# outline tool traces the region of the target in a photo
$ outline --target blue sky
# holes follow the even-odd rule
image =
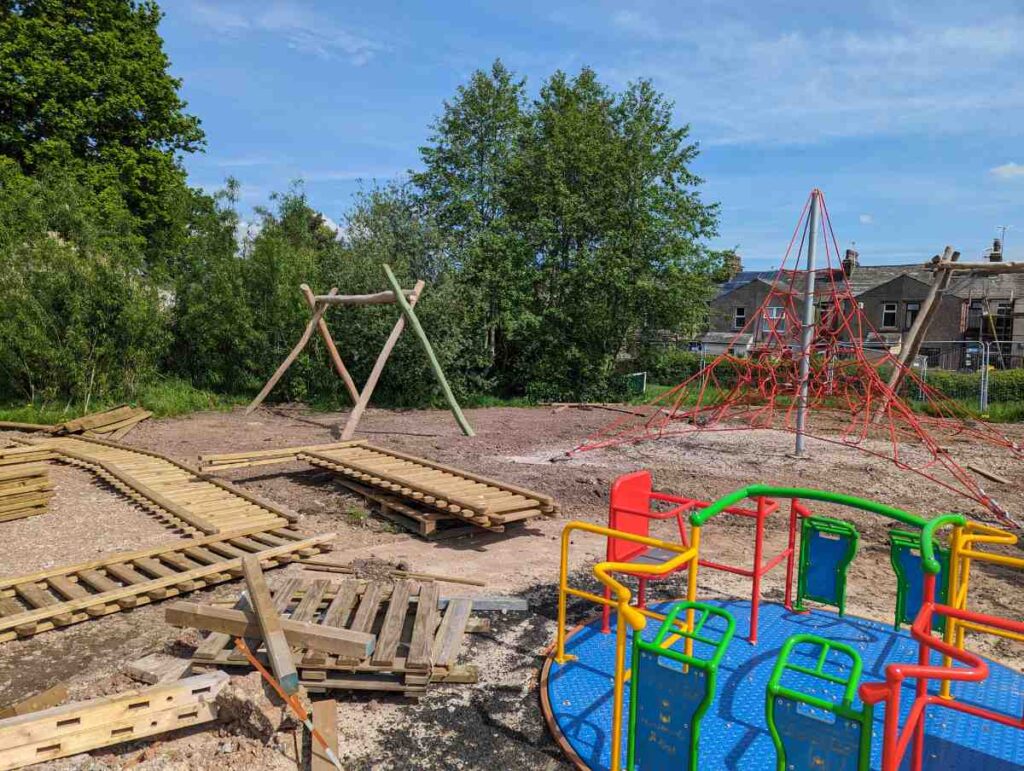
[[[329,2],[325,0],[165,0],[161,32],[190,109],[202,119],[208,142],[206,153],[186,159],[191,184],[214,190],[229,174],[241,180],[243,216],[300,177],[313,205],[339,223],[359,187],[393,178],[418,165],[418,153],[442,104],[471,73],[500,57],[535,89],[558,67],[571,73],[588,64],[613,88],[644,76],[675,101],[678,123],[688,123],[703,152],[695,169],[706,181],[702,195],[721,204],[721,233],[714,246],[738,246],[747,268],[776,267],[810,189],[818,185],[826,194],[841,247],[855,243],[865,263],[925,260],[949,242],[969,257],[979,257],[1004,224],[1009,257],[1024,259],[1024,6],[1020,0],[815,2],[780,0],[678,0],[674,2],[514,1],[504,2]]]

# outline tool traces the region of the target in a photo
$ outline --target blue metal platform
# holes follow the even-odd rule
[[[859,651],[865,665],[861,681],[883,681],[885,666],[894,662],[917,662],[918,646],[906,631],[895,632],[891,625],[820,610],[796,614],[775,603],[761,603],[758,644],[751,646],[743,636],[749,625],[750,601],[703,601],[726,609],[735,617],[737,633],[720,665],[716,698],[704,719],[700,745],[701,770],[775,771],[776,753],[765,719],[765,689],[781,646],[793,634],[808,633],[847,643]],[[549,658],[546,667],[546,712],[559,741],[570,746],[581,761],[595,771],[609,769],[615,633],[601,634],[599,617],[572,633],[566,643],[566,652],[579,657],[561,666]],[[924,769],[1006,771],[1024,769],[1024,731],[939,707],[930,707],[927,713]],[[983,683],[953,683],[953,697],[1006,714],[1020,716],[1024,702],[1024,675],[990,661],[990,675]],[[883,705],[875,710],[872,749],[872,769],[880,769]],[[903,687],[901,726],[913,701],[913,680]],[[836,697],[819,681],[795,684],[827,698]],[[642,634],[652,638],[659,624],[650,622]],[[627,682],[623,715],[628,720],[629,686]],[[626,728],[624,724],[622,746],[625,759]],[[671,602],[655,606],[664,613]],[[933,653],[933,664],[941,661]]]

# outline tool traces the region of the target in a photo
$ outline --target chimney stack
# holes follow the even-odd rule
[[[1001,262],[1003,258],[1002,244],[1001,239],[997,238],[993,240],[993,245],[989,255],[990,262]]]
[[[852,249],[847,249],[843,260],[842,261],[842,267],[844,275],[848,278],[852,275],[854,271],[858,266],[858,252]]]

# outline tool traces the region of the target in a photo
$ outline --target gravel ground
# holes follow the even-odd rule
[[[496,409],[466,411],[478,436],[462,438],[448,412],[368,410],[361,433],[372,441],[555,495],[563,510],[562,520],[536,520],[519,532],[426,543],[372,517],[328,475],[298,463],[227,472],[229,479],[301,513],[300,528],[312,532],[336,532],[334,561],[375,559],[406,563],[410,569],[487,580],[484,590],[453,585],[447,594],[507,594],[529,598],[529,614],[491,613],[492,632],[468,637],[464,660],[481,668],[479,684],[432,687],[420,701],[339,694],[339,730],[346,769],[562,768],[561,756],[543,725],[536,690],[543,652],[553,639],[560,531],[566,518],[605,522],[610,481],[625,471],[649,467],[660,490],[709,499],[754,482],[807,486],[853,493],[928,515],[959,510],[985,518],[978,506],[886,462],[826,443],[811,442],[811,461],[791,459],[792,437],[766,430],[708,434],[583,454],[564,464],[549,461],[616,416],[604,410]],[[0,705],[64,681],[76,700],[131,687],[122,672],[125,664],[151,651],[186,652],[196,636],[163,625],[159,604],[0,646]],[[0,525],[0,574],[11,575],[168,541],[177,536],[83,472],[51,464],[58,490],[47,515]],[[192,462],[201,454],[330,442],[344,415],[316,413],[288,406],[254,413],[205,413],[174,420],[148,421],[130,433],[125,442]],[[119,746],[113,750],[47,764],[43,768],[233,769],[296,768],[284,744],[267,746],[217,728]],[[861,549],[851,569],[848,612],[881,620],[892,619],[895,584],[887,554],[885,521],[843,510],[861,531]],[[1015,617],[1022,584],[1020,575],[984,567],[972,573],[972,607]],[[1024,468],[987,447],[955,446],[960,463],[976,462],[1009,478],[1015,484],[991,490],[1010,511],[1024,511]],[[751,524],[721,519],[705,529],[705,552],[724,562],[750,562]],[[703,570],[700,587],[705,596],[748,595],[749,583],[740,577]],[[574,538],[571,556],[575,580],[585,584],[602,545],[594,538]],[[1024,665],[1023,646],[979,640],[978,649],[1018,668]],[[192,595],[197,602],[237,594],[237,583]],[[782,570],[769,575],[763,591],[769,599],[782,597]],[[765,538],[770,552],[786,546],[782,519]],[[269,574],[273,583],[301,570],[291,566]],[[678,582],[668,581],[658,590],[667,596],[681,591]],[[587,613],[585,607],[571,615],[575,623]]]

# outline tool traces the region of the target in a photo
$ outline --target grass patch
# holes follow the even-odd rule
[[[196,388],[181,379],[165,379],[142,387],[136,397],[126,403],[142,407],[153,412],[155,417],[172,417],[200,411],[215,410],[226,411],[248,402],[248,398],[240,396],[227,396]],[[0,420],[37,424],[53,424],[65,422],[86,414],[110,409],[126,402],[119,401],[92,402],[86,411],[83,404],[63,404],[55,402],[40,401],[35,403],[0,405]]]

